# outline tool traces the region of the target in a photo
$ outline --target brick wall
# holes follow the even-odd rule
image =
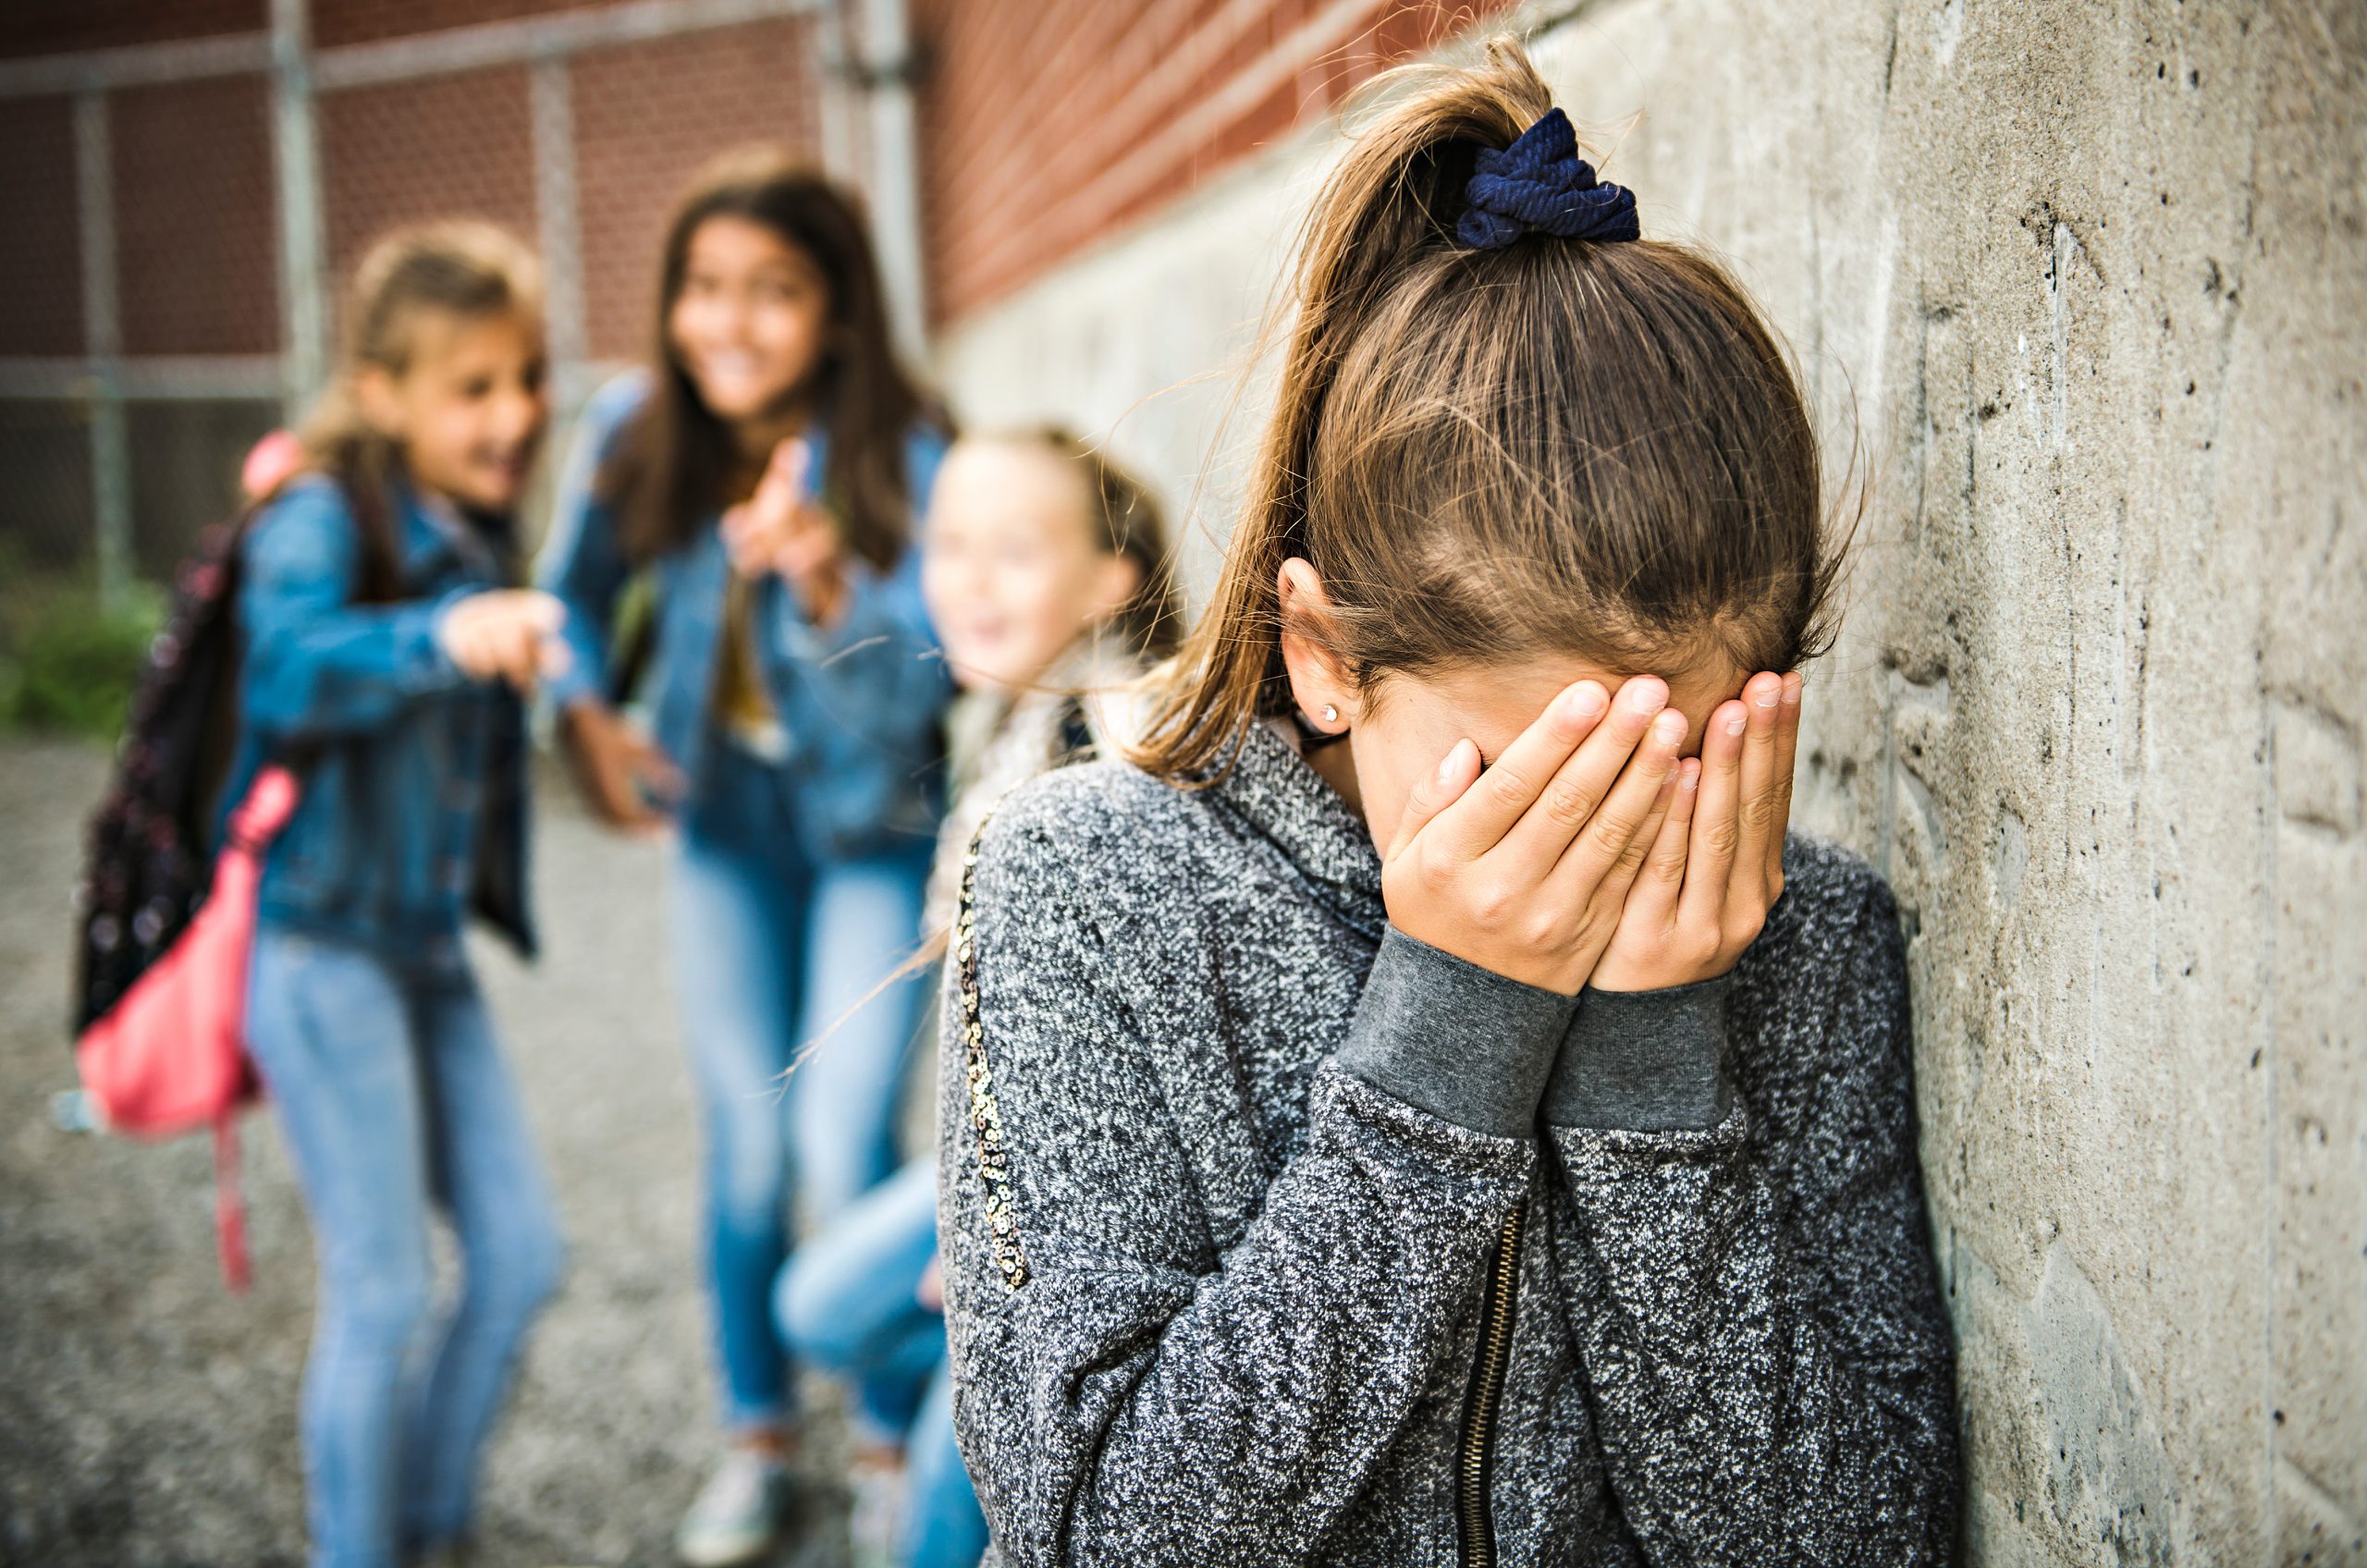
[[[1382,68],[1504,8],[1504,0],[1147,0],[1125,6],[1095,0],[914,0],[914,31],[930,63],[919,97],[923,190],[935,317],[946,323],[1001,296],[1100,237],[1153,211],[1266,143],[1336,106],[1343,96]]]
[[[312,24],[314,45],[325,48],[348,43],[374,42],[487,22],[509,20],[568,10],[596,9],[601,0],[313,0]]]
[[[76,218],[75,153],[72,104],[61,97],[0,101],[0,145],[9,152],[0,162],[0,211],[10,214],[8,238],[0,247],[0,354],[33,356],[73,355],[84,349],[79,235]]]
[[[268,26],[267,0],[8,0],[0,6],[0,57],[18,57],[91,49],[120,47],[261,31]]]
[[[696,33],[582,55],[574,67],[573,96],[588,346],[596,357],[636,357],[648,349],[661,228],[680,188],[698,168],[723,150],[762,140],[811,152],[816,141],[816,76],[808,22],[788,18]]]
[[[72,571],[89,564],[98,503],[92,463],[104,408],[117,409],[128,452],[129,545],[143,570],[160,571],[180,552],[195,526],[228,508],[242,450],[280,414],[269,360],[285,347],[270,79],[254,73],[101,87],[112,178],[113,274],[131,391],[112,406],[69,361],[87,351],[73,97],[47,88],[0,102],[0,204],[10,236],[0,247],[0,559]],[[658,234],[676,192],[698,167],[727,148],[764,140],[815,153],[820,129],[814,20],[802,15],[645,39],[562,55],[569,88],[586,346],[599,358],[635,358],[647,348]],[[539,245],[532,67],[517,63],[347,87],[315,87],[321,211],[333,301],[371,239],[400,223],[456,214],[486,218]],[[270,21],[263,0],[0,0],[0,61],[241,35],[260,42]],[[310,0],[313,43],[332,61],[337,50],[558,12],[610,9],[621,0]],[[170,361],[169,384],[141,380]]]
[[[129,356],[269,353],[278,345],[276,251],[267,85],[262,77],[235,77],[128,90],[109,96],[117,274],[124,349]]]
[[[536,236],[532,132],[526,68],[513,66],[337,92],[321,98],[318,110],[330,266],[341,290],[363,251],[379,234],[399,224],[439,217],[477,217],[496,222],[531,243]]]

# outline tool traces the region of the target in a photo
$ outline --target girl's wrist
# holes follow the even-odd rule
[[[807,621],[817,628],[828,629],[835,625],[841,618],[848,595],[846,574],[838,561],[833,560],[789,579]]]

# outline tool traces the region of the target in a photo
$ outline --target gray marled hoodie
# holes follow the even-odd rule
[[[1038,778],[1008,799],[981,839],[946,993],[940,1221],[961,1443],[1002,1555],[1014,1564],[1912,1563],[1950,1555],[1957,1484],[1950,1345],[1931,1258],[1916,1156],[1903,959],[1888,891],[1861,861],[1800,836],[1786,844],[1786,893],[1731,977],[1665,993],[1565,998],[1490,974],[1386,927],[1377,857],[1362,822],[1276,734],[1257,729],[1222,783],[1184,792],[1109,762]]]

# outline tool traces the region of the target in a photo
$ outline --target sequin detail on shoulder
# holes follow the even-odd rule
[[[1029,1269],[1018,1232],[1006,1144],[983,1041],[974,919],[974,885],[979,839],[986,829],[983,821],[964,855],[953,942],[962,1011],[963,1044],[969,1118],[977,1140],[977,1155],[992,1250],[1007,1290],[1014,1292],[1028,1282]]]

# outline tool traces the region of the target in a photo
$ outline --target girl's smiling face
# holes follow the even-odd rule
[[[539,323],[519,315],[466,316],[424,308],[411,330],[411,351],[400,374],[374,365],[362,370],[355,387],[365,417],[401,447],[411,480],[423,489],[469,507],[494,512],[513,510],[523,496],[547,421],[546,359]]]
[[[1001,690],[1036,681],[1086,629],[1121,609],[1136,587],[1138,571],[1132,560],[1099,546],[1092,533],[1092,506],[1083,472],[1046,447],[1029,441],[969,438],[957,443],[943,461],[934,487],[923,544],[922,583],[950,668],[966,686]]]
[[[671,351],[709,410],[728,424],[748,423],[776,416],[807,388],[822,366],[828,343],[830,300],[826,276],[809,253],[764,225],[738,215],[717,214],[703,221],[689,239],[681,284],[667,312],[667,336]]]

